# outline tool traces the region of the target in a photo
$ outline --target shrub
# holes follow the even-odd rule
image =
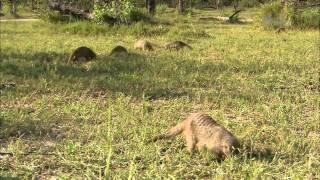
[[[39,17],[45,21],[47,21],[53,23],[66,22],[75,21],[75,19],[73,17],[69,16],[65,16],[61,15],[58,11],[53,11],[49,10],[47,11],[41,11],[40,15],[41,16]]]
[[[100,23],[100,24],[106,22],[114,24],[115,23],[123,23],[128,24],[132,22],[143,21],[148,21],[152,18],[145,13],[137,8],[128,0],[123,0],[121,1],[111,1],[113,2],[107,4],[101,5],[96,4],[94,7],[93,13],[95,22]]]
[[[300,28],[314,28],[319,29],[320,27],[320,14],[318,9],[316,8],[307,8],[309,9],[305,9],[296,16],[294,20],[295,20],[294,25]]]
[[[286,18],[282,7],[280,3],[278,2],[272,2],[274,3],[264,5],[262,9],[262,23],[265,28],[277,28],[284,27],[286,23]]]
[[[243,7],[249,7],[247,8],[258,6],[259,5],[259,1],[255,0],[241,0],[240,2],[240,6]]]
[[[297,6],[295,11],[294,8],[295,10],[294,4],[288,4],[282,7],[280,3],[273,3],[266,5],[263,7],[262,18],[262,22],[264,26],[270,28],[289,27],[294,28],[292,27],[305,28],[319,28],[320,19],[320,15],[318,9],[316,8],[306,8],[300,7],[300,9],[299,10]]]
[[[126,22],[126,24],[129,20],[128,15],[130,14],[134,7],[133,6],[129,1],[121,1],[117,2],[113,1],[109,4],[105,4],[103,5],[97,4],[96,5],[95,3],[93,12],[94,20],[98,23],[102,23],[107,22],[111,19],[114,19],[115,21],[122,22]]]
[[[158,13],[165,13],[168,8],[168,5],[164,4],[159,4],[158,6],[157,4],[156,11]]]
[[[240,22],[239,18],[240,20],[239,15],[240,14],[237,14],[231,17],[230,15],[229,19],[229,23],[235,23],[233,24],[238,23]]]
[[[137,22],[141,21],[148,22],[152,22],[153,19],[152,18],[149,14],[144,11],[141,10],[137,8],[136,8],[132,10],[129,15],[129,21],[132,22]]]

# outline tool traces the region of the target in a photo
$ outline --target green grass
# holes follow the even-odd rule
[[[0,177],[4,178],[15,177],[29,179],[33,177],[40,178],[58,177],[62,179],[79,178],[148,179],[219,179],[229,177],[233,179],[315,179],[320,177],[320,130],[319,113],[320,109],[319,54],[319,34],[316,30],[288,31],[278,34],[269,31],[265,31],[256,24],[229,24],[212,21],[199,20],[198,18],[211,16],[221,13],[210,10],[194,10],[191,16],[180,16],[173,12],[161,15],[159,24],[150,25],[146,24],[112,27],[91,25],[91,33],[89,24],[82,22],[55,25],[38,22],[1,22],[1,46],[0,81],[1,85],[0,136],[0,152],[12,152],[13,156],[0,156]],[[243,146],[240,155],[232,157],[220,163],[210,154],[203,152],[190,156],[187,152],[182,138],[146,144],[146,140],[166,130],[180,121],[189,113],[197,111],[207,112],[239,138]],[[172,52],[159,49],[153,52],[143,52],[133,49],[133,42],[142,37],[160,45],[169,41],[178,39],[189,43],[194,49]],[[66,61],[70,52],[75,48],[84,44],[97,52],[98,59],[88,65],[67,65]],[[122,45],[128,48],[130,56],[108,57],[109,52],[117,45]],[[35,152],[28,155],[23,154],[30,151]]]
[[[3,16],[0,16],[0,20],[3,19],[19,19],[32,18],[36,18],[37,16],[35,12],[32,12],[31,8],[29,7],[22,6],[18,5],[17,10],[17,15],[14,15],[10,14],[10,9],[7,3],[3,5],[3,8],[1,12],[0,10],[0,13],[3,13]]]

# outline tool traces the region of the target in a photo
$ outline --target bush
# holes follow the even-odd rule
[[[58,11],[53,11],[50,10],[46,11],[41,11],[40,15],[41,16],[39,17],[45,21],[47,21],[52,23],[67,22],[71,22],[75,21],[75,18],[74,18],[70,16],[65,16],[61,15]]]
[[[319,29],[320,27],[320,14],[318,9],[316,8],[308,8],[299,13],[295,18],[294,26],[296,26],[300,28],[314,28]]]
[[[265,27],[272,28],[278,28],[287,27],[294,28],[292,27],[304,28],[319,28],[320,19],[320,15],[318,9],[316,8],[307,8],[299,7],[302,9],[296,9],[298,10],[294,11],[294,5],[290,5],[283,6],[282,7],[280,3],[274,3],[266,5],[263,7],[262,18],[262,22]]]
[[[111,3],[102,5],[96,5],[95,4],[93,13],[95,22],[100,23],[100,24],[106,22],[114,24],[115,23],[123,23],[128,24],[133,22],[142,21],[148,21],[152,18],[145,13],[137,8],[128,0],[123,0],[121,1],[112,1]]]
[[[144,11],[137,8],[136,8],[132,10],[129,15],[129,21],[132,22],[137,22],[141,21],[148,22],[152,22],[153,19],[152,18],[148,13]]]
[[[168,8],[168,5],[164,4],[159,4],[158,6],[157,4],[156,11],[158,13],[165,13]]]
[[[105,5],[95,4],[94,7],[93,13],[94,19],[97,23],[101,23],[108,22],[109,18],[115,19],[116,21],[120,22],[124,23],[123,22],[127,23],[129,20],[129,15],[133,9],[134,8],[133,4],[128,1],[121,1],[117,2],[113,1],[109,4],[103,4]]]
[[[259,2],[256,0],[241,0],[240,2],[240,6],[243,7],[248,7],[249,8],[254,7],[259,5]]]
[[[265,28],[280,28],[285,27],[286,23],[286,17],[284,13],[283,9],[280,3],[279,2],[275,2],[273,3],[264,5],[262,9],[262,23]]]

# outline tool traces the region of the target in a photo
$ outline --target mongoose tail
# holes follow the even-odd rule
[[[75,56],[73,52],[69,57],[68,60],[68,62],[66,63],[70,64],[73,60]]]
[[[181,41],[179,42],[183,45],[181,46],[184,46],[190,49],[193,49],[190,45]]]
[[[158,140],[165,139],[173,138],[174,137],[182,133],[184,129],[184,122],[182,122],[178,124],[172,128],[167,132],[166,133],[155,137],[148,141],[149,142],[154,142]]]
[[[190,46],[191,45],[185,44],[187,48],[188,47],[190,49],[194,49]]]

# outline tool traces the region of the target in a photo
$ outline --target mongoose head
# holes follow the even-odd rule
[[[119,54],[127,54],[128,52],[126,48],[122,46],[115,46],[117,47],[113,48],[110,54],[110,55]]]
[[[238,149],[240,145],[237,139],[233,138],[229,138],[227,139],[226,139],[222,142],[221,147],[222,145],[223,156],[226,157],[227,157],[234,153],[238,153],[239,151]]]

